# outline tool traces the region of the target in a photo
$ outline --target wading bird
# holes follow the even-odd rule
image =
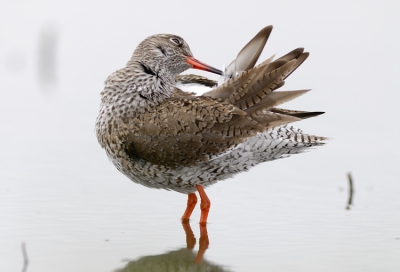
[[[287,124],[323,113],[299,111],[277,108],[278,105],[302,95],[310,90],[275,91],[283,85],[286,78],[305,61],[309,54],[298,48],[275,60],[271,58],[254,67],[271,32],[272,25],[261,30],[239,53],[236,58],[223,72],[195,59],[187,43],[180,36],[163,34],[150,36],[140,43],[125,67],[115,72],[108,77],[101,95],[100,111],[96,123],[96,130],[98,141],[116,168],[133,181],[147,187],[166,189],[188,194],[187,207],[182,217],[182,221],[188,221],[197,202],[196,191],[198,191],[201,199],[201,214],[200,223],[206,223],[210,206],[210,202],[203,188],[222,180],[227,179],[260,163],[301,152],[310,147],[322,145],[325,138],[306,134],[299,129]],[[222,75],[222,79],[219,83],[200,76],[178,74],[190,68],[199,69]],[[194,83],[211,87],[211,90],[199,95],[182,90],[182,86]]]

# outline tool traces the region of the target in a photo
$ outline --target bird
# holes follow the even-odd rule
[[[262,29],[247,43],[232,62],[222,71],[195,59],[186,41],[179,36],[171,34],[161,34],[153,35],[143,40],[134,51],[126,66],[111,74],[106,80],[101,96],[100,108],[95,127],[97,140],[117,169],[134,182],[152,188],[170,190],[189,195],[181,222],[188,222],[197,202],[196,191],[200,197],[200,224],[206,224],[211,204],[204,188],[248,170],[255,165],[305,151],[312,147],[324,145],[327,138],[308,134],[289,124],[311,117],[317,116],[325,112],[312,112],[283,109],[276,106],[307,93],[310,89],[302,89],[290,91],[275,91],[284,85],[286,78],[304,62],[310,54],[302,48],[297,48],[274,61],[274,56],[255,66],[272,30],[272,25]],[[198,69],[220,75],[220,80],[216,81],[202,76],[180,74],[189,69]],[[199,95],[184,89],[185,86],[194,84],[207,88]]]

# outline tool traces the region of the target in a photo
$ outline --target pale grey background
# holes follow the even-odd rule
[[[305,47],[312,55],[288,80],[282,90],[310,88],[314,91],[286,105],[292,109],[326,111],[325,115],[294,124],[309,133],[331,137],[329,144],[305,154],[260,165],[252,170],[209,188],[207,192],[212,202],[209,224],[210,246],[205,255],[206,259],[234,271],[400,271],[400,247],[399,100],[398,76],[400,72],[400,24],[398,3],[393,1],[150,1],[48,1],[1,1],[0,16],[0,271],[20,271],[22,267],[21,242],[26,243],[30,263],[27,271],[113,271],[142,256],[161,254],[185,246],[185,238],[179,221],[187,196],[172,192],[153,190],[132,183],[111,165],[96,141],[94,129],[103,82],[109,74],[125,65],[137,44],[147,36],[157,33],[171,33],[180,35],[188,42],[196,58],[218,68],[229,63],[247,41],[266,25],[275,26],[262,58],[275,54],[279,56],[297,47]],[[355,183],[354,207],[345,211],[347,198],[347,172],[352,172]],[[197,208],[193,216],[192,227],[197,237],[199,212]]]

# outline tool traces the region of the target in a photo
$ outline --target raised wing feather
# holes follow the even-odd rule
[[[245,71],[253,67],[256,63],[268,39],[273,27],[272,26],[268,26],[259,31],[258,33],[253,39],[248,42],[238,54],[235,60],[230,63],[227,67],[225,71],[226,76],[229,77],[236,74],[236,72],[240,72]]]
[[[209,79],[205,77],[197,75],[191,74],[186,74],[182,75],[177,75],[175,78],[177,84],[197,84],[202,85],[208,87],[214,87],[217,85],[217,81]]]

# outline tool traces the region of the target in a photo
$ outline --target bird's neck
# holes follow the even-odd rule
[[[147,71],[146,66],[138,62],[127,65],[128,66],[115,72],[107,78],[104,89],[101,93],[101,100],[100,111],[96,123],[96,131],[99,142],[104,147],[108,138],[114,133],[118,132],[129,124],[129,120],[135,118],[170,98],[175,90],[175,78],[161,72]]]
[[[144,63],[138,61],[130,63],[124,68],[115,72],[106,80],[104,89],[102,93],[102,103],[118,107],[120,111],[122,106],[130,109],[128,114],[130,118],[134,117],[144,112],[149,109],[158,105],[170,97],[174,90],[175,86],[175,81],[174,76],[164,72],[163,69],[159,69],[152,67],[150,67]]]

